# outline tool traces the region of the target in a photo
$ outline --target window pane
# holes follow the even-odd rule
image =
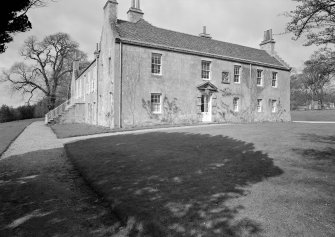
[[[209,79],[210,77],[210,64],[211,62],[206,61],[202,61],[201,68],[202,69],[201,74],[202,79]]]
[[[162,56],[161,54],[157,54],[153,53],[152,55],[152,59],[151,72],[154,74],[161,74],[161,56]]]
[[[238,66],[234,66],[234,82],[239,82],[240,80],[240,68],[242,67]]]

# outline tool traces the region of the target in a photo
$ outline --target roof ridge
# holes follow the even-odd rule
[[[187,33],[177,31],[164,28],[158,27],[154,25],[153,25],[144,19],[140,19],[139,21],[135,23],[130,22],[128,23],[137,24],[140,22],[144,22],[155,28],[163,30],[168,31],[175,33],[181,34],[194,37],[199,39],[204,40],[209,42],[214,41],[220,43],[224,43],[237,46],[243,47],[255,50],[264,51],[266,51],[265,50],[248,46],[243,45],[229,42],[225,41],[223,41],[215,39],[210,39],[195,35]]]
[[[137,23],[122,20],[118,21],[117,29],[119,33],[120,38],[136,42],[141,42],[153,45],[165,45],[171,48],[177,48],[211,54],[220,55],[231,58],[274,65],[285,68],[288,66],[277,58],[272,56],[262,49],[242,45],[214,39],[208,39],[203,37],[155,26],[143,19],[140,19]]]

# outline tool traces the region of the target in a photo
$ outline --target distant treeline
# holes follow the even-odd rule
[[[18,120],[30,119],[35,118],[42,118],[48,112],[47,103],[43,100],[33,105],[28,105],[20,106],[15,108],[7,106],[8,105],[2,105],[0,108],[0,123],[8,122]]]

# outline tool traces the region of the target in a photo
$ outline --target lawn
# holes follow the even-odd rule
[[[133,234],[143,236],[333,236],[335,228],[335,149],[335,125],[317,125],[282,123],[265,123],[197,128],[178,129],[162,132],[150,132],[133,135],[121,135],[82,141],[66,145],[68,155],[78,169],[97,192],[110,202],[113,211],[123,219],[125,223],[134,222]]]
[[[105,133],[112,132],[111,128],[105,127],[92,125],[86,124],[53,124],[55,125],[51,125],[51,128],[58,138],[65,138],[72,137],[89,135]]]
[[[42,119],[29,119],[31,120],[26,120],[16,121],[4,123],[0,123],[0,156],[8,147],[15,138],[29,125],[33,122],[37,121]]]
[[[334,121],[335,123],[335,110],[313,110],[309,111],[291,111],[292,121]]]

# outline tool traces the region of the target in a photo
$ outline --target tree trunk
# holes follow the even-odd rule
[[[56,97],[55,95],[52,95],[48,96],[48,104],[47,106],[49,111],[53,110],[55,108],[56,102]]]

